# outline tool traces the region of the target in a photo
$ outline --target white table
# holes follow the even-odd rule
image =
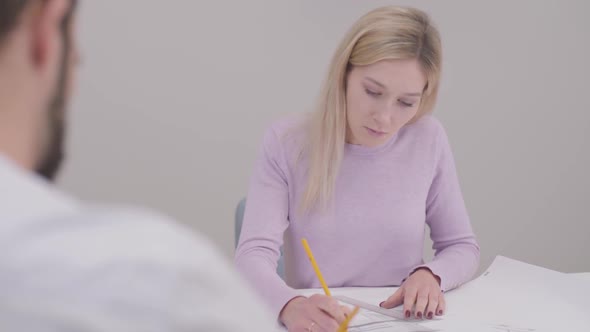
[[[350,287],[346,288],[331,288],[331,292],[333,296],[341,295],[374,305],[378,305],[382,301],[383,301],[398,289],[395,287],[383,287],[379,288],[367,287]],[[313,294],[323,294],[323,289],[300,289],[302,295],[309,296]],[[570,274],[590,283],[590,272],[584,273],[573,273]],[[449,310],[446,316],[452,320],[459,318],[460,314]],[[427,327],[433,324],[429,324],[428,320],[424,320],[422,324]],[[450,293],[447,302],[453,302],[452,296]],[[281,328],[277,331],[285,331],[285,329]],[[397,310],[402,311],[401,307],[396,309]],[[439,321],[438,323],[444,323],[443,321]],[[465,331],[470,331],[470,329],[466,329]],[[459,332],[464,330],[455,330]],[[430,322],[436,324],[437,322]]]
[[[590,282],[590,272],[585,272],[583,273],[573,273],[571,274],[579,277]]]

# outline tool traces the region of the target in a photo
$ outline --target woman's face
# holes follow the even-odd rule
[[[367,66],[355,66],[348,72],[346,91],[347,121],[347,143],[372,147],[380,146],[389,140],[399,129],[410,121],[417,113],[426,83],[426,78],[418,61],[414,59],[406,60],[383,60]]]

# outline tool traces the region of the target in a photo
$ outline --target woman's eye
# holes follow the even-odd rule
[[[371,96],[376,97],[381,95],[381,93],[379,92],[374,91],[369,89],[365,89],[366,93]]]
[[[402,106],[407,107],[413,107],[414,105],[413,103],[409,103],[402,100],[398,100],[398,101]]]

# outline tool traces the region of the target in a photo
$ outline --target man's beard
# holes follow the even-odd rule
[[[71,6],[61,25],[63,42],[62,57],[60,62],[59,75],[56,84],[56,88],[53,96],[49,102],[47,112],[46,127],[42,128],[44,141],[41,142],[41,148],[40,155],[35,168],[36,173],[53,182],[56,176],[64,158],[65,130],[66,96],[66,87],[69,74],[68,69],[71,69],[69,65],[71,40],[68,31],[71,28],[70,23],[77,1],[71,0]]]
[[[64,65],[60,72],[61,76],[58,81],[60,85],[57,90],[48,107],[49,109],[47,113],[48,117],[46,121],[45,133],[44,138],[46,141],[42,143],[43,148],[41,152],[41,156],[37,163],[36,172],[43,177],[51,181],[55,180],[56,176],[64,158],[65,130],[65,92],[63,86],[66,75]]]

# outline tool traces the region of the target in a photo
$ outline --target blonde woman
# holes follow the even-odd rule
[[[399,290],[379,305],[389,308],[403,304],[406,317],[428,318],[445,313],[445,303],[443,293],[469,280],[479,264],[479,250],[463,200],[448,139],[440,123],[429,115],[435,103],[441,74],[441,47],[439,34],[426,14],[416,8],[384,7],[365,14],[349,31],[335,53],[315,113],[307,117],[286,119],[275,124],[266,133],[250,186],[241,236],[235,259],[238,268],[270,305],[278,319],[291,331],[334,331],[344,318],[345,311],[333,300],[325,296],[301,297],[295,289],[321,287],[300,243],[301,238],[307,238],[329,286],[400,286]],[[426,264],[423,260],[423,244],[426,224],[434,244],[435,258]],[[275,272],[282,244],[285,252],[285,281]]]

